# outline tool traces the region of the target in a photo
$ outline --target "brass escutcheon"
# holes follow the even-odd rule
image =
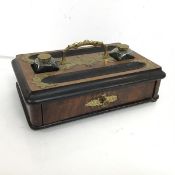
[[[115,102],[115,100],[116,102],[118,98],[117,95],[114,95],[108,96],[105,94],[104,94],[100,96],[95,99],[90,100],[89,102],[85,104],[85,106],[90,107],[105,107],[111,103]]]

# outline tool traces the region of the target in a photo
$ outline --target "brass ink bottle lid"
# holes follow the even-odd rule
[[[40,62],[44,64],[48,64],[51,60],[51,55],[47,53],[41,53],[43,54],[39,54],[37,57],[39,61]]]
[[[127,51],[129,49],[129,45],[120,43],[117,43],[116,46],[119,50],[120,51]]]

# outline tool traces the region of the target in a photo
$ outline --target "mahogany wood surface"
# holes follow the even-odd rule
[[[138,61],[145,63],[145,65],[143,68],[139,69],[132,70],[124,72],[113,73],[106,75],[98,76],[89,78],[85,78],[78,80],[70,81],[59,83],[58,82],[57,87],[61,87],[76,84],[83,83],[87,82],[100,80],[107,79],[107,78],[127,75],[133,73],[152,70],[160,68],[160,66],[147,59],[139,54],[135,52],[133,54],[135,58],[134,57],[134,61]],[[33,81],[34,76],[35,78],[35,73],[32,68],[30,64],[26,61],[31,54],[20,54],[22,55],[17,55],[16,60],[17,64],[21,71],[21,74],[23,74],[25,83],[29,88],[28,92],[29,91],[33,92],[37,91],[41,91],[42,89],[34,84]],[[74,72],[102,67],[110,66],[114,65],[118,65],[132,61],[133,60],[125,60],[121,61],[112,61],[106,64],[106,65],[102,62],[98,62],[95,64],[89,67],[82,64],[81,66],[75,66],[72,68],[67,70],[61,71],[51,72],[48,74],[53,75],[59,75],[71,72]],[[69,56],[68,55],[67,60],[72,60],[77,58],[77,55],[80,56],[79,53],[80,53],[84,50],[88,50],[88,48],[84,49],[77,49],[75,52],[71,51],[75,54],[73,55]],[[91,51],[91,48],[89,48],[89,50],[90,54],[95,55],[97,54],[96,51],[98,48]],[[100,52],[98,52],[98,54],[103,53],[102,51]],[[55,54],[61,51],[55,51],[57,52],[53,54]],[[83,54],[82,56],[87,55],[89,54]],[[42,72],[41,75],[43,74]],[[51,88],[46,88],[49,89]]]
[[[147,59],[134,51],[134,60],[113,61],[105,65],[100,61],[89,67],[84,65],[76,66],[69,70],[55,72],[48,74],[52,76],[56,74],[60,76],[68,73],[99,68],[109,66],[118,65],[135,61],[144,63],[145,66],[140,68],[123,72],[112,73],[103,75],[93,76],[85,78],[61,82],[56,84],[56,86],[43,88],[34,84],[33,79],[36,75],[32,68],[30,63],[25,60],[23,60],[32,55],[35,57],[36,53],[18,55],[12,62],[13,67],[17,78],[17,89],[28,121],[31,128],[38,129],[50,126],[79,118],[81,118],[111,110],[138,104],[149,101],[156,101],[158,98],[158,93],[161,79],[165,77],[165,75],[160,66]],[[76,59],[77,55],[81,56],[81,54],[96,54],[96,52],[100,53],[99,48],[83,48],[75,51],[71,51],[67,57],[67,59]],[[114,101],[101,106],[90,106],[86,105],[91,101],[100,98],[104,96],[117,96],[117,100]],[[48,53],[50,53],[56,57],[61,57],[61,51],[53,51]],[[109,48],[111,49],[115,46],[112,43]]]
[[[90,113],[96,111],[102,110],[106,108],[110,108],[112,107],[130,103],[150,98],[151,99],[153,95],[154,87],[156,82],[154,81],[150,81],[152,82],[148,82],[140,83],[128,86],[122,86],[118,88],[113,88],[105,90],[103,90],[99,92],[95,92],[88,94],[84,95],[57,101],[55,101],[48,103],[43,103],[43,120],[44,124],[54,123],[55,122],[61,120],[78,116],[84,114]],[[99,106],[95,107],[89,107],[85,105],[91,100],[96,99],[104,94],[105,94],[109,96],[111,95],[115,95],[119,98],[114,102],[104,107]]]

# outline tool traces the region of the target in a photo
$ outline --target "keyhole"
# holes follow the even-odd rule
[[[102,103],[102,104],[106,101],[106,97],[104,96],[100,96],[99,99],[100,103]]]

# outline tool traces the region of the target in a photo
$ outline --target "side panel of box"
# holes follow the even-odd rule
[[[152,99],[154,101],[156,101],[159,97],[158,93],[160,85],[161,80],[157,80],[156,82],[155,80],[155,85]]]
[[[16,84],[18,92],[23,108],[28,122],[31,128],[36,129],[40,128],[43,124],[42,106],[42,104],[30,104],[26,103],[26,102],[21,92],[20,88],[18,84]]]
[[[72,97],[66,99],[62,99],[57,101],[47,102],[43,103],[43,124],[45,125],[55,123],[59,121],[63,121],[72,118],[79,116],[82,116],[88,114],[94,113],[98,111],[103,111],[112,108],[126,105],[142,101],[149,99],[151,102],[155,92],[156,81],[149,81],[147,82],[139,83],[126,86],[122,86],[110,88],[104,90],[86,94],[80,96]]]

